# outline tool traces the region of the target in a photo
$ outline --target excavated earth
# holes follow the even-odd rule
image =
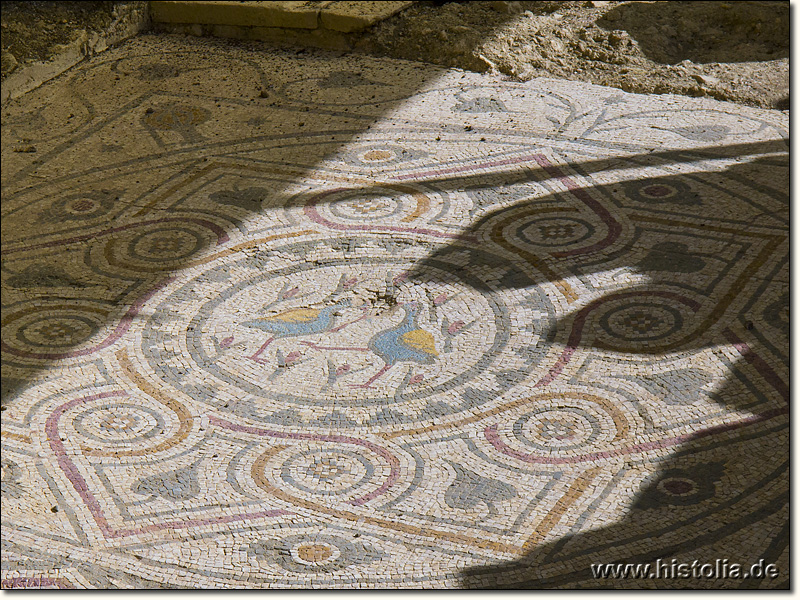
[[[758,107],[789,109],[789,2],[480,2],[420,3],[371,29],[359,44],[367,52],[478,71],[497,71],[518,82],[540,77],[551,77],[588,82],[638,93],[675,94],[710,97]]]
[[[42,1],[24,2],[9,1],[4,3],[0,25],[2,33],[2,75],[4,79],[23,65],[35,61],[45,61],[54,57],[65,46],[80,37],[83,32],[90,31],[98,32],[109,26],[111,22],[114,2],[106,1],[72,2],[46,2]]]
[[[517,82],[539,77],[550,77],[594,83],[639,93],[703,96],[763,108],[789,109],[789,2],[567,2],[479,2],[420,2],[364,32],[354,43],[357,52],[412,60],[482,72],[498,72]],[[99,32],[111,22],[115,2],[6,2],[2,15],[2,79],[23,64],[47,59],[84,32]]]

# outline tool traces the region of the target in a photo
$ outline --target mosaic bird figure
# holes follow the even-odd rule
[[[389,370],[396,362],[415,362],[421,364],[431,364],[438,355],[433,335],[417,325],[417,317],[420,311],[420,306],[415,302],[404,305],[405,316],[402,322],[396,326],[378,333],[372,337],[368,344],[368,348],[385,362],[384,366],[364,384],[356,385],[351,387],[366,388]]]
[[[287,310],[274,315],[254,319],[241,323],[245,326],[261,329],[273,334],[259,349],[256,353],[249,357],[257,362],[264,362],[258,356],[276,339],[321,333],[330,329],[335,319],[335,312],[340,308],[350,306],[350,300],[346,299],[323,308],[299,308]]]

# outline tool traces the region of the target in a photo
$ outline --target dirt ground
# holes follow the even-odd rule
[[[110,1],[58,2],[33,1],[29,2],[7,1],[3,5],[0,15],[0,42],[2,46],[1,74],[4,79],[22,64],[35,61],[45,61],[58,53],[61,47],[78,38],[85,31],[101,31],[110,25],[115,2]]]
[[[590,82],[640,93],[666,93],[709,97],[758,107],[789,109],[789,1],[767,2],[634,2],[628,1],[420,2],[365,32],[354,42],[356,51],[478,71],[494,71],[515,80],[525,81],[537,77],[553,77]],[[2,35],[2,75],[3,79],[22,63],[49,58],[81,31],[98,31],[110,23],[115,2],[4,2],[0,24]]]
[[[584,81],[640,93],[667,93],[708,97],[766,108],[789,109],[789,2],[621,2],[534,1],[528,2],[421,2],[371,29],[358,44],[367,52],[481,71],[494,70],[521,82],[537,77],[553,77]]]

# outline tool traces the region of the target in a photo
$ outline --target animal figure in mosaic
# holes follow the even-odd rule
[[[417,320],[420,310],[420,305],[414,301],[403,306],[405,316],[402,322],[396,326],[378,333],[372,337],[368,344],[368,348],[385,362],[384,366],[364,384],[356,385],[351,387],[366,388],[383,375],[397,362],[415,362],[421,364],[431,364],[438,355],[433,335],[419,326]]]
[[[270,338],[249,358],[262,364],[265,360],[258,358],[274,340],[282,338],[314,334],[328,331],[334,323],[336,310],[350,305],[350,300],[346,299],[323,308],[297,308],[284,311],[280,313],[243,322],[242,325],[261,329],[272,334]]]

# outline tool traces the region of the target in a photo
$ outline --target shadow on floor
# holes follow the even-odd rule
[[[745,427],[726,435],[724,427],[694,435],[675,449],[668,459],[658,463],[658,471],[645,479],[623,518],[610,526],[600,522],[584,532],[566,535],[554,542],[539,545],[518,560],[464,571],[461,586],[468,589],[540,589],[563,588],[592,589],[707,589],[789,589],[789,573],[776,568],[764,574],[765,567],[779,563],[788,566],[789,524],[789,472],[788,405],[758,416],[769,425],[754,433]],[[597,574],[592,566],[607,565],[645,565],[657,578]],[[742,370],[734,369],[732,380],[714,396],[718,402],[740,403]],[[760,577],[755,570],[752,578],[740,579],[734,571],[714,571],[732,577],[715,579],[707,564],[715,565],[718,560],[742,565],[739,575],[749,571],[752,565],[761,565]],[[635,460],[616,473],[620,479],[638,467]],[[572,565],[571,569],[562,568],[554,575],[548,564]],[[736,554],[732,554],[731,538],[737,538]]]
[[[357,70],[336,66],[343,53],[316,51],[309,58],[303,50],[269,50],[278,59],[280,74],[297,73],[297,80],[280,87],[274,73],[266,72],[254,61],[231,55],[229,68],[220,69],[214,52],[236,51],[243,44],[231,40],[202,39],[195,52],[176,51],[116,59],[111,65],[112,87],[133,80],[136,91],[116,113],[100,120],[94,98],[79,85],[95,61],[74,70],[78,91],[68,90],[60,103],[30,104],[37,91],[12,102],[31,107],[14,119],[4,114],[3,127],[25,143],[16,152],[37,152],[30,164],[5,179],[3,196],[6,207],[18,197],[63,182],[63,189],[34,206],[25,205],[5,212],[3,269],[10,294],[4,294],[2,408],[53,362],[75,357],[76,349],[99,334],[109,323],[120,322],[115,335],[137,318],[140,305],[170,277],[241,224],[243,208],[249,214],[273,208],[274,189],[256,186],[215,196],[219,207],[207,212],[204,221],[208,235],[187,253],[170,257],[170,239],[157,240],[164,260],[159,260],[154,246],[146,264],[126,273],[118,269],[94,266],[92,257],[111,251],[106,247],[116,233],[147,224],[158,230],[161,222],[181,220],[158,209],[138,217],[121,205],[148,202],[152,189],[135,198],[124,187],[130,182],[110,179],[107,174],[168,155],[178,161],[185,158],[187,169],[203,170],[194,163],[198,150],[223,156],[235,142],[215,143],[198,134],[198,124],[219,118],[211,111],[226,102],[226,110],[247,110],[255,114],[236,143],[265,141],[275,152],[263,162],[302,164],[293,174],[295,182],[330,156],[337,155],[363,133],[444,72],[438,67],[420,65],[393,73],[383,73],[381,81],[369,79]],[[94,132],[126,114],[141,115],[139,126],[147,129],[160,147],[157,151],[115,164],[110,157],[126,148],[122,142],[103,140],[98,156],[108,164],[95,165],[91,157],[77,157],[69,172],[42,177],[36,172]],[[95,305],[64,325],[45,315],[35,323],[19,324],[52,307],[53,315],[87,303]],[[247,89],[231,89],[226,79],[232,70],[248,71]],[[50,242],[51,251],[36,243],[42,234],[60,235],[67,241]],[[183,143],[165,143],[164,138],[178,132]],[[65,126],[73,131],[65,138],[51,136]],[[97,180],[76,186],[75,181],[92,174]],[[308,110],[322,96],[324,108],[316,112]],[[303,148],[302,155],[286,159],[294,146]],[[514,15],[501,16],[499,26]],[[217,81],[226,91],[213,89]],[[34,261],[27,256],[38,251]]]
[[[621,587],[704,587],[702,579],[664,576],[664,580],[637,584],[593,577],[591,563],[635,563],[712,562],[718,558],[746,565],[777,562],[788,546],[788,437],[775,437],[777,432],[788,432],[789,387],[770,365],[788,362],[789,300],[788,257],[767,269],[760,261],[758,244],[750,244],[748,227],[723,230],[723,223],[735,215],[715,189],[725,179],[740,182],[789,182],[786,154],[731,166],[727,170],[641,180],[520,201],[482,216],[459,240],[419,262],[408,276],[414,283],[443,284],[452,278],[441,275],[460,253],[471,252],[469,270],[499,269],[503,261],[478,262],[483,255],[470,249],[487,245],[509,249],[509,272],[481,291],[524,289],[552,282],[567,297],[573,284],[584,285],[598,275],[623,273],[632,283],[618,291],[612,291],[559,319],[552,329],[542,334],[548,341],[566,346],[560,360],[534,386],[543,387],[560,377],[578,348],[617,352],[639,358],[695,354],[705,349],[734,345],[740,353],[724,386],[709,391],[702,373],[689,368],[641,378],[638,384],[680,411],[691,411],[691,404],[705,397],[727,411],[754,415],[725,426],[714,427],[664,444],[675,449],[657,463],[659,470],[642,481],[636,498],[620,521],[610,526],[591,527],[596,514],[588,510],[584,525],[590,529],[534,548],[520,560],[464,572],[464,588]],[[787,227],[789,206],[787,193],[772,190],[774,205],[751,223]],[[563,210],[563,196],[570,194],[596,213],[591,223]],[[721,556],[714,544],[744,531],[739,556]],[[715,289],[713,280],[732,267],[746,266],[729,290]],[[643,443],[616,476],[621,479],[645,462],[635,456],[653,448]],[[595,202],[599,197],[608,205],[624,206],[631,220],[622,223]],[[473,187],[464,179],[460,183],[476,201],[489,200],[494,188]],[[522,191],[532,172],[494,183]],[[548,563],[578,564],[574,571],[548,576]],[[746,579],[722,585],[756,589],[764,580]],[[521,465],[549,460],[534,453],[518,457]],[[770,586],[788,587],[788,573],[780,573]],[[622,228],[626,230],[625,245],[614,243]],[[745,293],[749,299],[744,307],[735,304]],[[587,469],[596,459],[586,456]],[[559,177],[551,165],[547,174]],[[513,263],[515,254],[526,260]]]

